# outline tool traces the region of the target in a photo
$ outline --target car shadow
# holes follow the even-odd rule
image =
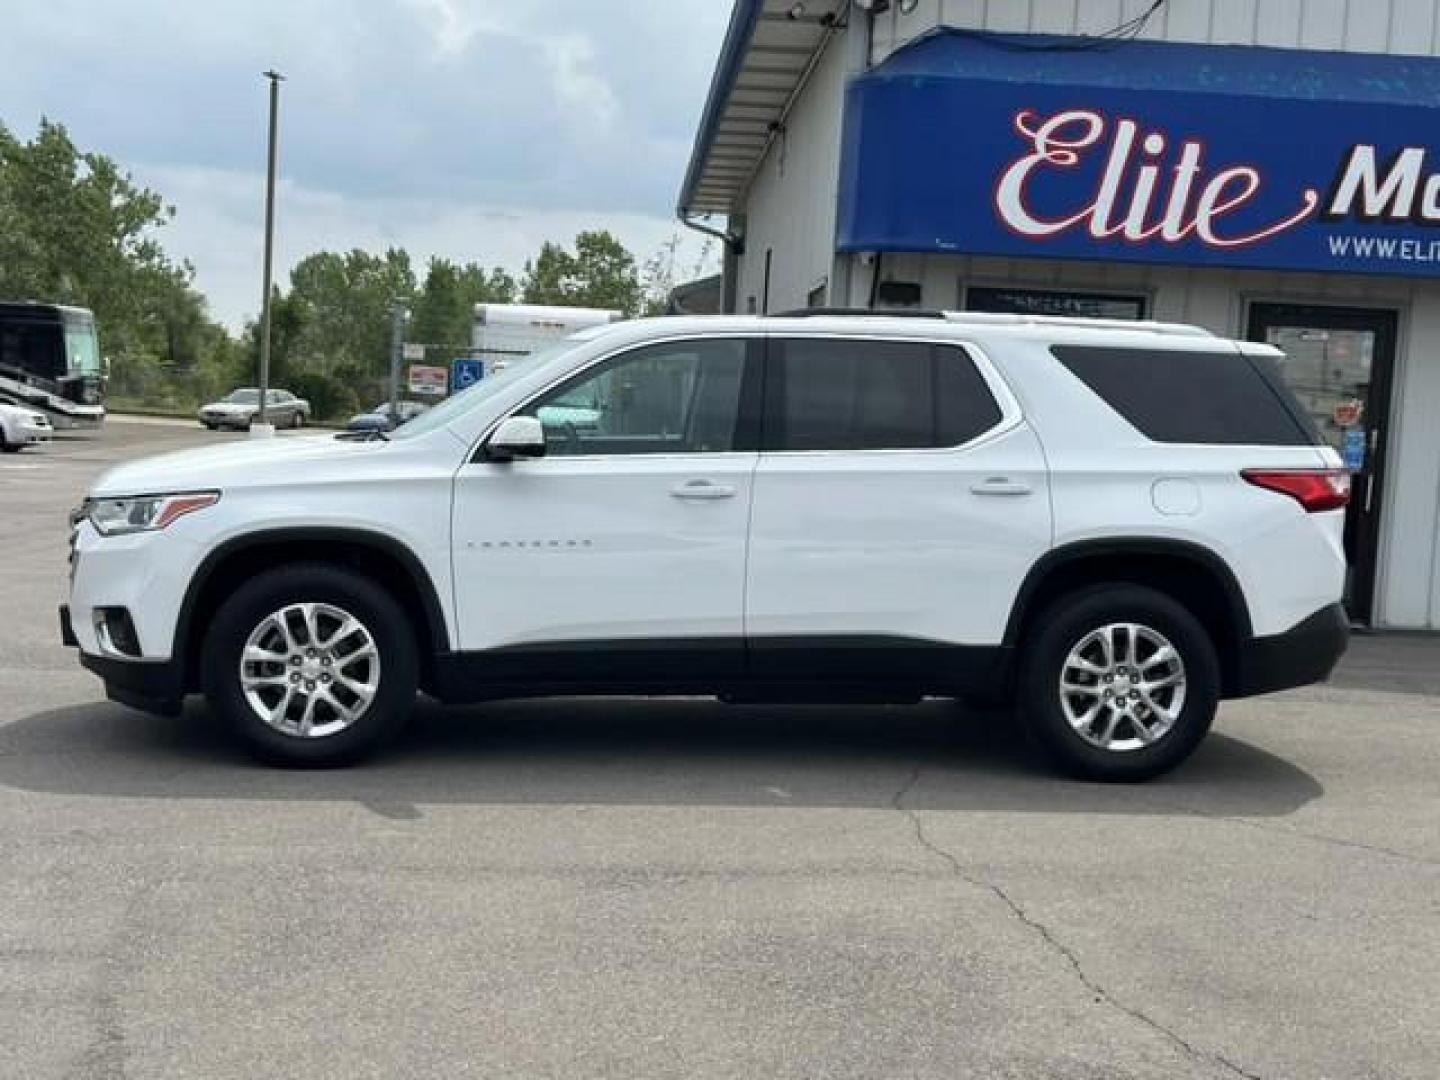
[[[911,707],[734,707],[706,700],[563,700],[502,703],[453,710],[422,702],[408,731],[380,757],[357,767],[331,770],[285,770],[255,765],[197,701],[175,719],[148,716],[105,702],[36,713],[0,728],[0,784],[27,791],[88,796],[223,800],[354,800],[385,816],[416,817],[424,804],[525,804],[766,806],[885,808],[904,790],[907,806],[920,810],[1270,816],[1288,815],[1324,792],[1317,780],[1288,762],[1235,738],[1214,733],[1184,767],[1158,782],[1125,786],[1090,784],[1055,777],[1034,760],[1001,717],[962,711],[946,701]]]

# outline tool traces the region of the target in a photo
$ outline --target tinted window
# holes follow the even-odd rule
[[[531,403],[520,414],[538,417],[546,431],[548,454],[558,455],[723,452],[734,449],[748,342],[738,339],[713,339],[670,343],[641,348],[602,363]]]
[[[1145,301],[1143,297],[1049,290],[970,287],[966,293],[967,310],[982,312],[1085,318],[1104,318],[1136,320],[1145,318]]]
[[[953,447],[968,441],[997,425],[1002,412],[969,357],[959,348],[921,343],[811,339],[772,341],[767,378],[767,448],[777,450],[855,450]]]
[[[1313,427],[1265,360],[1247,357],[1235,352],[1126,349],[1082,346],[1056,346],[1051,352],[1072,372],[1145,436],[1157,442],[1240,445],[1313,445],[1319,441]]]

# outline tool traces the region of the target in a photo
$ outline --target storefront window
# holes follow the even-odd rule
[[[1145,297],[1108,294],[1008,288],[971,287],[966,290],[966,307],[969,311],[1047,316],[1140,320],[1146,317]]]

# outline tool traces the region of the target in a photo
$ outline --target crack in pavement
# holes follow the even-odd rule
[[[918,845],[947,864],[954,876],[976,889],[987,891],[1000,900],[1017,920],[1035,933],[1049,949],[1064,959],[1082,985],[1099,1001],[1156,1032],[1193,1059],[1214,1062],[1244,1080],[1263,1080],[1258,1074],[1249,1071],[1217,1053],[1205,1051],[1193,1045],[1176,1032],[1145,1013],[1118,1000],[1085,970],[1076,954],[1055,936],[1047,926],[1033,917],[1002,887],[986,879],[969,873],[955,856],[928,836],[918,813],[905,805],[905,798],[918,785],[924,766],[917,764],[891,800],[891,807],[909,821]]]

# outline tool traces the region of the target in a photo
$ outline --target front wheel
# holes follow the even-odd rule
[[[1060,599],[1041,616],[1024,649],[1019,700],[1027,735],[1064,771],[1085,779],[1116,782],[1147,780],[1173,769],[1189,757],[1209,731],[1219,699],[1219,666],[1212,638],[1190,611],[1167,595],[1145,587],[1119,584],[1098,586]]]
[[[291,427],[294,429],[298,429],[304,426],[305,419],[302,411],[296,410],[292,418]]]
[[[417,683],[417,650],[409,619],[390,594],[369,579],[346,569],[320,564],[301,564],[271,571],[249,580],[218,609],[204,644],[204,690],[211,705],[258,757],[274,763],[312,766],[350,763],[376,750],[402,726],[413,705]]]

